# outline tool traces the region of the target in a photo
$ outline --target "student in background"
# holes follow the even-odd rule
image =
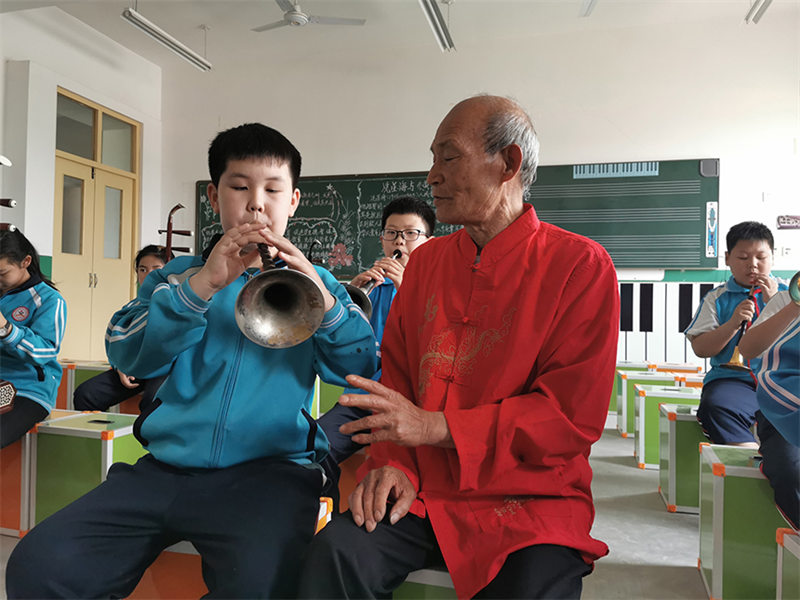
[[[167,376],[156,377],[149,379],[138,379],[129,376],[112,366],[110,370],[95,376],[85,381],[76,388],[73,395],[73,402],[76,410],[87,411],[107,411],[111,407],[140,393],[142,394],[139,404],[140,411],[144,411],[152,401],[156,392]],[[149,272],[162,268],[174,255],[166,257],[166,247],[155,245],[147,245],[137,253],[135,260],[135,270],[137,277],[138,288],[142,285]]]
[[[795,530],[800,527],[800,302],[791,299],[789,291],[781,291],[772,299],[754,324],[743,336],[740,343],[740,351],[745,358],[761,357],[760,368],[757,375],[758,383],[756,394],[760,411],[756,415],[760,452],[763,458],[761,468],[774,490],[776,504]]]
[[[379,282],[370,292],[369,297],[372,303],[372,313],[370,320],[377,341],[380,346],[389,309],[403,281],[403,275],[411,254],[433,236],[435,225],[435,214],[429,203],[414,197],[399,197],[388,203],[382,213],[380,239],[384,257],[377,260],[371,268],[355,276],[350,284],[361,288],[373,279]],[[329,459],[338,464],[363,446],[352,441],[351,435],[342,435],[338,430],[342,424],[365,417],[368,413],[356,407],[347,407],[337,403],[318,420],[330,441]],[[329,476],[338,481],[338,469],[330,467]],[[344,393],[361,393],[359,389],[347,388]],[[402,253],[398,259],[390,258],[398,249]],[[380,370],[373,379],[379,379]]]
[[[63,369],[56,359],[64,335],[66,320],[66,303],[53,284],[41,271],[38,252],[20,230],[0,231],[0,379],[11,382],[17,390],[13,408],[0,416],[0,447],[5,447],[19,439],[38,422],[46,418],[54,406]]]
[[[459,598],[578,598],[593,561],[609,552],[606,545],[590,536],[594,512],[591,491],[590,447],[602,434],[608,408],[619,326],[619,303],[615,270],[608,253],[596,242],[540,221],[523,196],[535,177],[539,146],[530,118],[514,100],[482,95],[457,104],[442,121],[432,143],[433,163],[428,176],[439,222],[464,225],[457,233],[432,240],[415,252],[391,310],[383,336],[381,383],[349,375],[348,383],[369,393],[341,396],[340,403],[369,410],[371,415],[341,427],[359,443],[371,443],[369,460],[359,473],[361,480],[350,498],[350,513],[338,515],[311,541],[300,591],[300,598],[387,598],[409,572],[445,562]]]
[[[693,350],[698,357],[711,359],[711,368],[705,376],[697,417],[706,435],[712,443],[745,446],[755,448],[759,447],[751,431],[758,408],[755,377],[752,372],[722,367],[731,360],[742,323],[751,323],[777,291],[787,289],[786,283],[773,277],[770,272],[773,264],[774,240],[769,228],[758,222],[746,221],[733,226],[727,234],[725,260],[732,274],[726,283],[713,289],[704,296],[692,321],[684,333],[691,343]],[[757,369],[757,361],[752,361],[751,368]]]
[[[165,547],[182,540],[190,541],[202,557],[202,573],[211,598],[292,598],[301,572],[302,555],[315,532],[325,478],[319,463],[326,453],[328,442],[310,413],[316,376],[335,385],[346,385],[344,375],[355,371],[369,377],[377,367],[374,333],[345,290],[326,269],[314,266],[283,234],[300,201],[300,153],[279,131],[253,122],[219,133],[209,147],[209,201],[225,233],[214,238],[201,256],[178,257],[147,277],[136,298],[111,317],[105,346],[111,362],[132,376],[148,378],[170,372],[155,400],[138,418],[133,432],[150,452],[133,465],[115,463],[104,483],[34,527],[16,546],[6,566],[8,598],[71,598],[128,597],[146,569]],[[235,302],[241,289],[263,265],[257,244],[267,244],[271,254],[312,279],[322,292],[325,313],[321,325],[309,339],[291,348],[265,348],[247,339],[234,322]]]

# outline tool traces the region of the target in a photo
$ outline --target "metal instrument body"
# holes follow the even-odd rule
[[[298,271],[277,268],[269,253],[269,247],[259,243],[263,271],[251,279],[239,292],[235,305],[235,320],[242,333],[250,340],[261,346],[278,349],[295,346],[307,340],[319,328],[325,313],[323,292],[312,278]]]
[[[350,296],[352,301],[359,307],[369,320],[372,315],[372,304],[368,296],[371,291],[379,282],[373,279],[369,281],[361,287],[357,287],[348,283],[343,285]],[[397,260],[402,256],[402,252],[397,248],[392,254],[391,258]]]
[[[734,349],[730,360],[726,363],[720,365],[720,367],[733,370],[750,372],[751,370],[744,362],[739,350],[739,342],[747,327],[748,322],[747,320],[743,320],[737,333]],[[751,286],[748,296],[748,300],[754,301],[754,291],[756,286]]]
[[[0,380],[0,414],[6,413],[12,410],[14,401],[17,391],[15,387],[11,382],[4,380]]]

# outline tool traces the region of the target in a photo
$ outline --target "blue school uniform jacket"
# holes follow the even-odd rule
[[[178,257],[148,276],[135,299],[113,315],[106,334],[106,348],[110,361],[126,373],[145,379],[169,373],[150,407],[137,420],[133,431],[155,458],[178,467],[222,468],[261,457],[283,458],[302,464],[321,461],[328,449],[327,439],[310,414],[316,374],[331,384],[345,385],[344,376],[350,373],[370,377],[377,365],[376,345],[372,329],[360,309],[351,302],[346,291],[325,268],[316,268],[325,285],[338,300],[313,336],[295,347],[271,350],[251,342],[241,333],[234,319],[234,304],[239,291],[254,274],[246,272],[206,302],[195,294],[187,280],[203,266],[203,257]]]
[[[9,335],[0,340],[0,378],[10,382],[16,387],[18,396],[29,398],[42,406],[49,412],[55,407],[57,392],[63,370],[57,359],[66,327],[66,303],[59,292],[42,281],[38,275],[32,275],[30,279],[21,286],[5,293],[0,299],[0,311],[13,326]]]

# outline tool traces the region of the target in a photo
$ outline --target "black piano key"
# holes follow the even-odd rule
[[[689,283],[687,284],[683,283],[679,285],[678,329],[679,332],[683,332],[689,325],[692,319],[694,313],[693,304],[693,284]]]
[[[639,323],[639,331],[646,332],[653,332],[653,284],[649,283],[642,283],[640,286]]]
[[[633,331],[633,284],[627,283],[620,284],[620,331],[625,332],[629,332]]]

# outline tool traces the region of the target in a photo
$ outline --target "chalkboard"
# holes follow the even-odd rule
[[[716,268],[718,252],[719,182],[719,159],[694,159],[688,160],[633,162],[541,167],[530,193],[540,219],[594,239],[604,246],[618,268]]]
[[[716,159],[541,166],[525,200],[534,204],[541,219],[596,240],[607,249],[618,268],[717,268],[719,163]],[[313,261],[324,264],[339,280],[348,280],[371,265],[382,253],[378,237],[383,206],[395,197],[413,195],[432,203],[429,186],[425,183],[426,171],[405,173],[307,177],[300,180],[301,199],[299,208],[289,224],[285,235]],[[198,252],[220,228],[204,194],[207,181],[197,181]],[[435,234],[439,236],[453,232],[460,227],[437,223]],[[319,242],[308,255],[315,239]]]

